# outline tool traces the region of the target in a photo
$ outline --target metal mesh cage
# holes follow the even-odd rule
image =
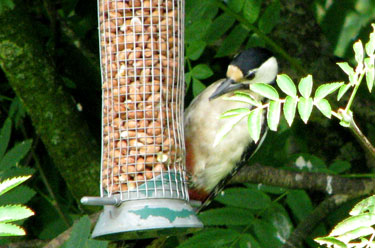
[[[103,114],[102,125],[102,133],[101,196],[107,196],[118,195],[122,201],[134,199],[157,198],[174,198],[188,200],[184,164],[183,113],[184,78],[183,63],[183,4],[181,0],[99,0],[99,26],[102,79]]]
[[[98,0],[101,69],[102,73],[102,149],[101,172],[101,197],[82,197],[81,202],[88,205],[104,205],[104,209],[100,216],[92,234],[93,238],[110,239],[133,239],[157,237],[161,235],[172,235],[199,230],[203,225],[197,218],[194,211],[188,202],[188,197],[185,166],[185,153],[183,131],[183,101],[184,93],[183,48],[184,0]]]

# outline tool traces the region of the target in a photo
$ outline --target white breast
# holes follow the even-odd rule
[[[191,179],[195,187],[199,188],[203,188],[208,192],[212,190],[221,179],[229,173],[240,159],[246,147],[251,141],[247,128],[247,122],[246,117],[242,120],[232,129],[228,135],[223,138],[219,144],[214,147],[213,144],[217,134],[227,120],[228,119],[217,119],[224,112],[231,109],[244,107],[249,108],[248,104],[223,100],[222,97],[209,101],[207,100],[221,81],[212,85],[199,95],[185,112],[185,136],[189,141],[193,151],[195,164]]]

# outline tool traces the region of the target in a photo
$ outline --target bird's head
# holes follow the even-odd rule
[[[227,70],[226,79],[222,82],[219,85],[212,95],[208,99],[212,100],[227,93],[239,90],[249,90],[250,84],[255,83],[272,83],[275,79],[278,72],[278,65],[276,59],[271,52],[266,49],[262,48],[251,48],[236,55],[229,65]]]

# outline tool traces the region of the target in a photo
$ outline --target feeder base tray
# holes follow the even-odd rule
[[[149,199],[145,200],[135,200],[123,202],[119,207],[113,206],[104,206],[104,209],[100,216],[92,234],[93,238],[109,240],[121,240],[140,239],[151,238],[195,232],[203,228],[203,225],[196,216],[194,211],[190,205],[183,200],[171,199]]]

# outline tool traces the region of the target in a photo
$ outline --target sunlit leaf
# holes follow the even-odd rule
[[[246,108],[239,108],[235,109],[232,109],[225,112],[220,115],[220,118],[224,119],[225,118],[230,118],[235,116],[242,115],[246,114],[250,112],[250,109]]]
[[[347,245],[341,241],[333,237],[320,237],[315,239],[313,239],[321,245],[327,245],[329,247],[334,246],[336,248],[347,248]]]
[[[3,206],[0,206],[0,222],[11,222],[24,219],[34,215],[34,212],[30,209],[25,206],[19,205],[7,205]]]
[[[1,195],[7,192],[25,181],[31,177],[32,176],[23,176],[21,177],[16,177],[9,179],[6,180],[0,183],[0,195]]]
[[[346,62],[340,62],[336,64],[349,76],[354,74],[354,71],[352,67]]]
[[[366,214],[362,214],[350,217],[337,224],[332,231],[331,230],[330,236],[335,236],[342,235],[348,232],[364,226],[371,226],[375,224],[375,214],[371,213],[364,213]]]
[[[248,129],[250,136],[253,140],[256,144],[257,143],[260,137],[262,125],[262,115],[263,109],[261,108],[257,108],[253,110],[252,110],[249,115],[248,118]]]
[[[290,96],[295,97],[297,93],[297,90],[295,85],[291,78],[288,75],[284,74],[280,74],[282,75],[278,75],[276,81],[279,88],[286,94]]]
[[[324,84],[319,86],[315,93],[314,100],[314,102],[318,102],[322,99],[326,97],[327,95],[331,94],[339,88],[345,83],[341,82],[338,82],[336,83],[332,83]]]
[[[272,100],[279,100],[279,96],[277,91],[275,88],[268,84],[262,83],[255,83],[250,85],[250,90],[255,92],[256,93],[260,94],[260,95]]]
[[[16,225],[8,223],[0,223],[0,236],[21,236],[26,234],[25,230],[22,228]]]
[[[296,98],[290,97],[292,96],[287,96],[285,100],[283,108],[284,116],[287,121],[289,125],[290,126],[291,126],[295,117],[296,110],[297,106],[298,99]]]
[[[345,84],[341,86],[338,93],[337,97],[337,101],[339,101],[350,88],[352,86],[349,84]]]
[[[262,1],[263,0],[245,0],[245,2],[243,10],[243,15],[248,22],[250,23],[254,23],[258,18]]]
[[[328,101],[329,100],[323,99],[322,98],[319,102],[315,103],[315,104],[319,110],[320,110],[322,114],[328,118],[331,118],[331,112],[332,110],[330,105]]]
[[[367,56],[371,56],[374,55],[375,49],[375,24],[372,24],[372,26],[374,30],[370,35],[370,39],[369,40],[366,44],[365,46],[366,52],[369,55]]]
[[[351,210],[349,214],[353,216],[354,216],[365,213],[369,211],[373,211],[375,207],[375,196],[371,196],[364,199],[355,205],[352,210]]]
[[[312,111],[313,107],[313,102],[312,98],[309,98],[307,99],[303,97],[301,97],[298,103],[298,111],[301,118],[304,122],[305,124],[307,123]]]
[[[371,58],[366,58],[364,61],[364,62],[366,66],[366,82],[369,90],[371,93],[374,84],[375,78],[375,68],[374,64],[372,64]]]
[[[237,102],[241,102],[249,104],[254,106],[258,106],[262,104],[261,103],[255,100],[250,94],[239,92],[234,92],[236,93],[232,96],[228,97],[223,97],[224,100],[234,101]]]
[[[346,233],[342,235],[338,236],[339,239],[347,243],[353,240],[370,235],[370,234],[374,233],[375,230],[373,228],[363,226],[365,227],[360,227]]]
[[[218,132],[215,137],[215,139],[213,145],[215,148],[223,138],[232,130],[234,126],[244,118],[247,114],[243,114],[245,115],[238,115],[231,118],[227,118],[229,119],[225,120],[225,124]]]
[[[364,56],[364,52],[362,42],[363,41],[359,40],[358,41],[354,43],[353,48],[353,49],[355,53],[355,58],[358,64],[361,64],[363,61]]]
[[[281,103],[278,101],[272,101],[272,99],[269,103],[267,115],[267,123],[269,127],[272,131],[277,131],[278,123],[279,125],[280,115],[280,111]]]
[[[305,99],[309,98],[312,90],[313,80],[311,75],[308,75],[300,80],[298,87],[300,93]]]

